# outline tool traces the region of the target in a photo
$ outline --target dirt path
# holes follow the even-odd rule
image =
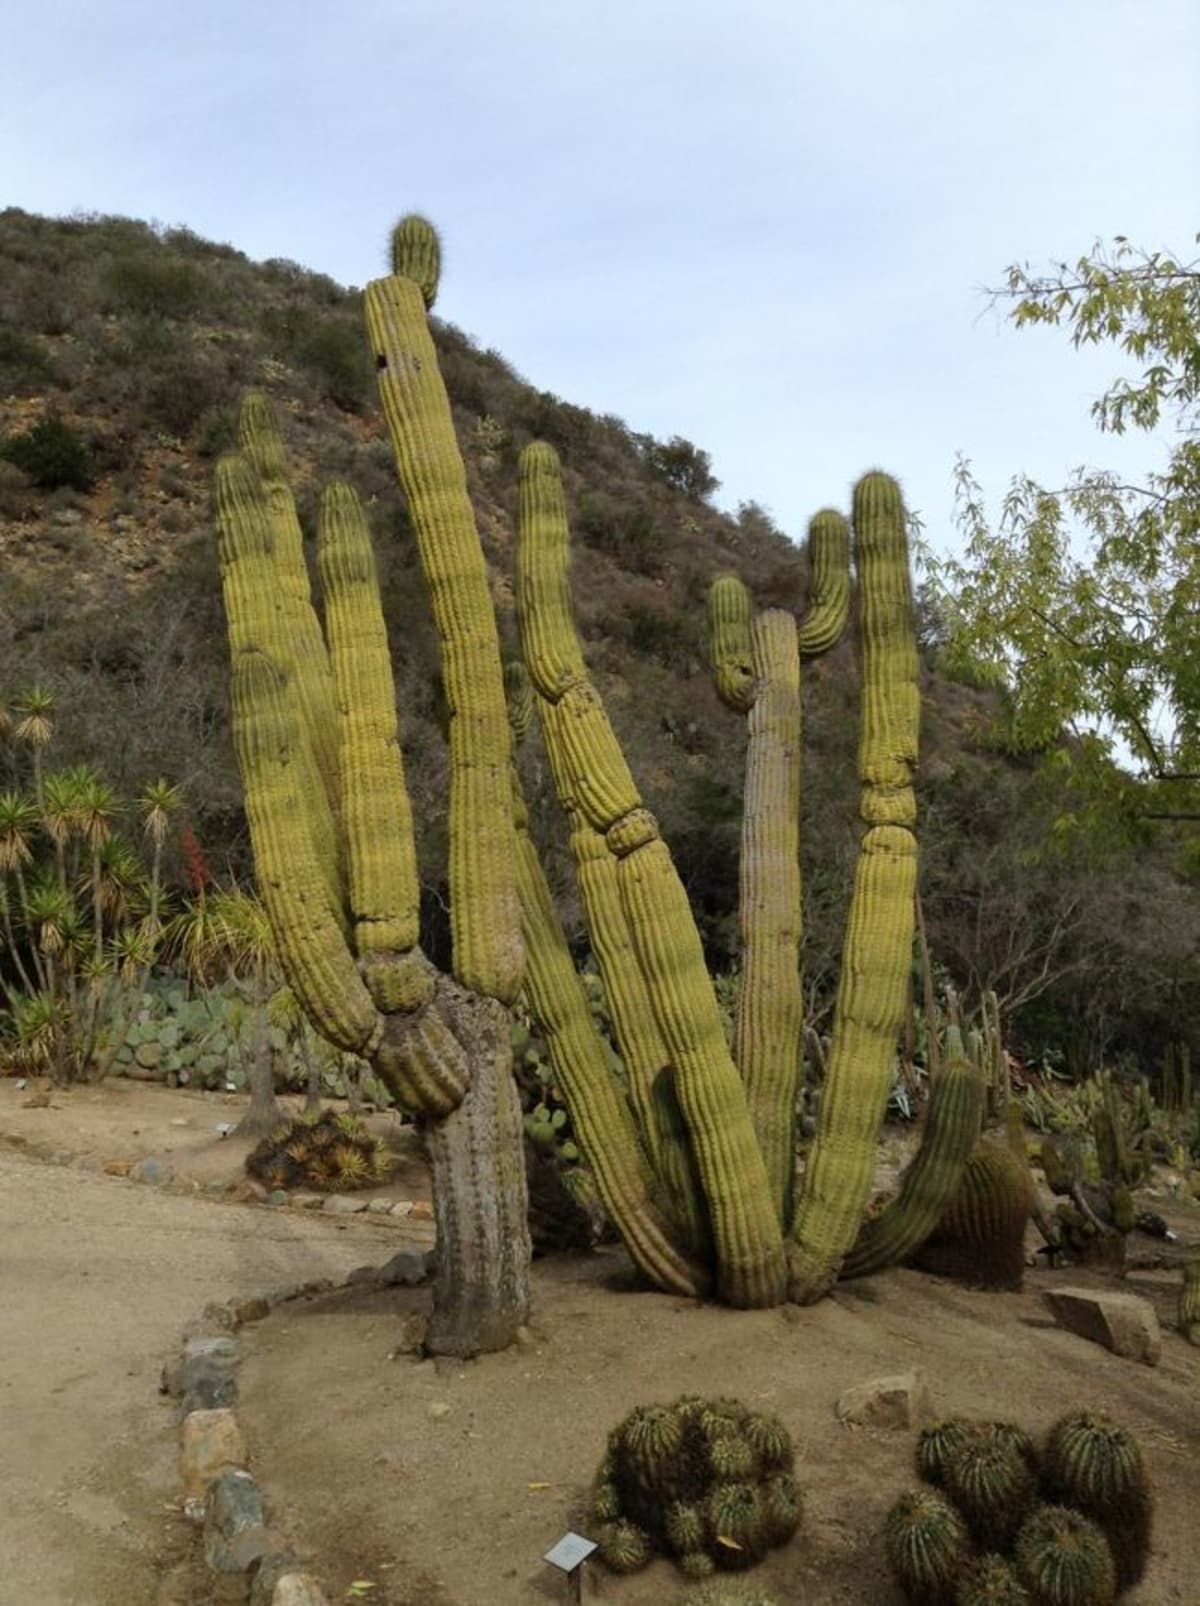
[[[0,1152],[0,1602],[5,1606],[151,1606],[163,1557],[173,1548],[168,1506],[177,1499],[177,1433],[172,1412],[155,1398],[161,1364],[178,1345],[182,1326],[208,1302],[298,1281],[339,1275],[395,1249],[395,1232],[361,1221],[345,1222],[298,1212],[255,1210],[182,1196]]]

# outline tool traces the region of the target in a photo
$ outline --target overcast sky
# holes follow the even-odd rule
[[[757,499],[793,534],[869,465],[897,471],[934,539],[948,540],[954,454],[969,453],[992,494],[1021,468],[1056,484],[1079,461],[1139,468],[1148,445],[1102,441],[1089,423],[1088,404],[1119,366],[1115,353],[1076,355],[1062,333],[1012,331],[980,294],[1013,261],[1079,256],[1100,235],[1188,252],[1200,223],[1200,9],[1195,0],[850,0],[833,7],[796,0],[341,0],[200,0],[39,0],[6,13],[0,67],[0,202],[51,215],[94,210],[182,224],[258,257],[284,256],[357,285],[384,270],[387,228],[400,211],[423,210],[441,227],[446,254],[438,312],[504,355],[535,385],[662,437],[680,433],[710,451],[725,505]]]

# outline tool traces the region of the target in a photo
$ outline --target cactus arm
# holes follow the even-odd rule
[[[886,1104],[895,1044],[902,1026],[910,978],[917,862],[913,781],[919,712],[916,678],[917,664],[903,506],[898,485],[884,474],[872,473],[859,482],[854,492],[854,528],[860,579],[862,647],[863,715],[859,749],[862,815],[869,827],[861,844],[836,1001],[833,1040],[817,1135],[810,1152],[793,1230],[790,1295],[798,1303],[810,1303],[827,1292],[859,1228],[872,1180],[875,1142]]]
[[[525,996],[546,1043],[556,1079],[565,1094],[578,1144],[595,1177],[600,1197],[636,1264],[664,1291],[693,1296],[705,1292],[708,1274],[681,1251],[655,1197],[658,1190],[640,1144],[631,1113],[611,1075],[581,981],[575,971],[534,845],[518,822],[518,881],[527,958]]]
[[[809,604],[798,630],[798,647],[803,658],[814,657],[829,651],[843,635],[848,621],[850,600],[850,532],[848,523],[839,511],[826,509],[815,515],[809,524],[807,541],[811,578]]]
[[[329,907],[293,760],[297,723],[283,675],[263,653],[244,649],[233,656],[232,721],[259,886],[270,920],[284,974],[319,1033],[343,1050],[370,1058],[379,1042],[383,1024]]]
[[[801,882],[799,859],[800,759],[801,717],[799,659],[792,614],[772,609],[756,617],[751,628],[753,673],[758,692],[749,713],[746,785],[739,872],[742,963],[733,1052],[743,1078],[751,1119],[767,1169],[772,1196],[781,1224],[790,1219],[795,1161],[795,1092],[804,1017],[800,976]]]
[[[757,687],[751,640],[751,600],[749,592],[738,576],[727,574],[716,577],[710,588],[708,599],[710,658],[716,690],[723,703],[735,712],[747,713],[754,704]]]
[[[602,834],[593,828],[576,804],[570,771],[562,762],[563,745],[556,732],[565,716],[560,705],[537,699],[551,773],[570,826],[570,847],[589,935],[628,1078],[629,1097],[649,1162],[665,1190],[668,1209],[685,1242],[698,1253],[709,1246],[710,1232],[694,1160],[674,1088],[674,1075],[636,954],[621,899],[616,860]]]
[[[359,498],[349,486],[334,481],[324,489],[320,505],[318,551],[328,637],[340,711],[343,787],[341,806],[346,843],[350,904],[358,953],[414,950],[419,938],[419,888],[411,808],[404,780],[390,656],[372,548]]]
[[[287,618],[292,660],[288,667],[303,728],[325,788],[330,807],[336,816],[339,801],[338,730],[331,671],[320,624],[312,605],[310,578],[304,551],[303,534],[287,476],[284,443],[274,407],[263,391],[248,391],[242,399],[238,421],[239,448],[256,473],[264,495],[273,543],[274,570],[279,606]]]
[[[484,561],[425,309],[436,285],[436,236],[417,219],[405,219],[393,237],[395,273],[366,287],[366,320],[378,372],[379,389],[401,483],[406,494],[441,646],[443,680],[450,712],[451,797],[449,810],[451,911],[454,973],[466,988],[510,1004],[519,993],[523,963],[515,882],[515,848],[508,764],[509,740],[498,638]]]
[[[668,852],[639,797],[599,697],[587,678],[573,623],[566,575],[568,538],[556,454],[544,443],[533,443],[521,455],[518,579],[518,608],[526,664],[539,694],[558,706],[561,716],[546,726],[548,741],[559,743],[559,770],[568,776],[574,803],[618,859],[618,885],[636,955],[675,1074],[676,1092],[686,1120],[712,1223],[721,1296],[734,1305],[767,1305],[779,1302],[784,1280],[782,1241],[763,1162],[755,1141],[741,1081],[728,1050],[691,911]]]
[[[232,657],[246,650],[264,652],[285,676],[298,721],[292,735],[292,753],[309,833],[320,869],[330,910],[341,921],[343,895],[338,831],[327,790],[319,772],[301,709],[297,706],[295,610],[278,582],[274,532],[263,490],[247,459],[236,453],[219,459],[214,480],[221,581]]]
[[[903,1261],[916,1251],[935,1228],[961,1186],[965,1168],[981,1129],[985,1097],[985,1082],[976,1068],[963,1059],[949,1061],[934,1082],[919,1149],[904,1173],[898,1195],[878,1216],[864,1224],[840,1271],[843,1277],[867,1276]]]
[[[572,620],[567,571],[568,536],[556,453],[536,442],[521,454],[518,607],[527,666],[538,691],[554,708],[544,724],[561,799],[602,835],[617,864],[617,881],[629,937],[674,1074],[675,1089],[687,1126],[715,1234],[721,1295],[733,1304],[771,1304],[781,1296],[779,1235],[741,1084],[729,1054],[690,909],[653,818],[640,804],[640,798],[599,697],[588,679]]]

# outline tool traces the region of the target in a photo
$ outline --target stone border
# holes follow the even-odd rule
[[[248,1601],[250,1606],[329,1606],[328,1598],[296,1553],[269,1527],[261,1488],[247,1466],[246,1446],[234,1408],[237,1395],[236,1369],[241,1357],[238,1329],[289,1302],[330,1292],[336,1287],[420,1286],[431,1279],[435,1265],[434,1250],[401,1250],[382,1266],[357,1267],[340,1284],[324,1279],[209,1305],[184,1328],[180,1355],[164,1366],[158,1392],[177,1401],[184,1517],[202,1527],[204,1560],[220,1599]],[[425,1317],[413,1316],[406,1321],[399,1348],[418,1352],[424,1339]]]
[[[197,1179],[176,1174],[170,1163],[151,1154],[134,1161],[118,1157],[105,1162],[95,1150],[78,1153],[58,1148],[43,1140],[28,1140],[19,1134],[0,1132],[0,1149],[63,1168],[158,1187],[177,1196],[208,1199],[216,1202],[323,1211],[344,1216],[366,1214],[377,1223],[434,1220],[433,1206],[427,1200],[367,1198],[361,1192],[314,1192],[277,1190],[272,1193],[252,1178],[202,1183]]]

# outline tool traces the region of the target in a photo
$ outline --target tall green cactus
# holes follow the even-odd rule
[[[752,1128],[741,1080],[727,1048],[717,1005],[686,896],[653,816],[645,809],[598,695],[588,676],[573,623],[567,577],[568,537],[556,454],[545,443],[535,443],[522,452],[518,600],[524,657],[536,690],[555,712],[543,725],[562,805],[601,834],[616,864],[616,884],[633,951],[646,986],[648,1002],[665,1047],[703,1189],[717,1263],[717,1287],[723,1298],[736,1306],[778,1303],[784,1293],[785,1265],[780,1224],[771,1204],[765,1165]]]
[[[259,880],[287,977],[318,1032],[366,1059],[399,1100],[422,1119],[433,1176],[439,1248],[428,1348],[464,1355],[507,1345],[528,1313],[529,1244],[520,1111],[512,1076],[508,1010],[521,984],[523,957],[516,883],[516,841],[510,785],[510,740],[496,631],[482,558],[425,314],[436,288],[436,238],[423,220],[406,219],[395,232],[393,276],[367,287],[366,302],[383,398],[438,625],[450,709],[453,978],[437,974],[418,946],[418,886],[411,817],[398,742],[394,688],[369,536],[357,498],[346,486],[329,486],[320,503],[319,558],[326,609],[325,637],[313,613],[277,427],[262,397],[250,398],[243,411],[242,452],[217,465],[217,505],[223,584],[233,658],[233,723]]]
[[[798,1303],[808,1303],[826,1293],[857,1233],[871,1185],[876,1137],[885,1111],[895,1047],[902,1025],[910,977],[917,865],[913,772],[916,761],[919,713],[916,651],[903,503],[895,480],[872,472],[854,487],[853,525],[859,579],[863,704],[859,749],[861,813],[868,827],[860,849],[835,1007],[833,1037],[817,1135],[810,1151],[792,1233],[790,1296]]]
[[[861,1223],[909,981],[916,866],[912,780],[917,731],[916,660],[903,512],[898,488],[884,475],[869,475],[856,489],[854,515],[862,607],[864,710],[860,760],[866,833],[861,853],[822,1115],[794,1224],[790,1223],[795,1079],[802,1029],[799,976],[799,659],[830,647],[844,626],[849,598],[847,525],[836,513],[820,514],[812,527],[814,602],[801,628],[779,611],[752,620],[748,595],[734,576],[717,581],[710,599],[715,677],[722,699],[750,716],[751,735],[742,862],[742,923],[746,958],[733,1059],[726,1049],[694,922],[654,819],[645,809],[586,668],[570,612],[565,509],[556,455],[536,442],[521,454],[517,602],[524,655],[536,690],[554,783],[569,819],[585,909],[623,1052],[630,1063],[630,1094],[647,1154],[670,1200],[690,1193],[687,1169],[676,1164],[681,1138],[693,1157],[715,1254],[718,1292],[732,1304],[768,1304],[783,1296],[781,1233],[790,1226],[788,1293],[798,1301],[816,1298],[832,1283]],[[675,1092],[683,1127],[663,1119],[648,1091],[662,1086]],[[685,1237],[696,1220],[677,1208],[673,1215]],[[961,1169],[971,1139],[960,1139],[955,1162]]]

